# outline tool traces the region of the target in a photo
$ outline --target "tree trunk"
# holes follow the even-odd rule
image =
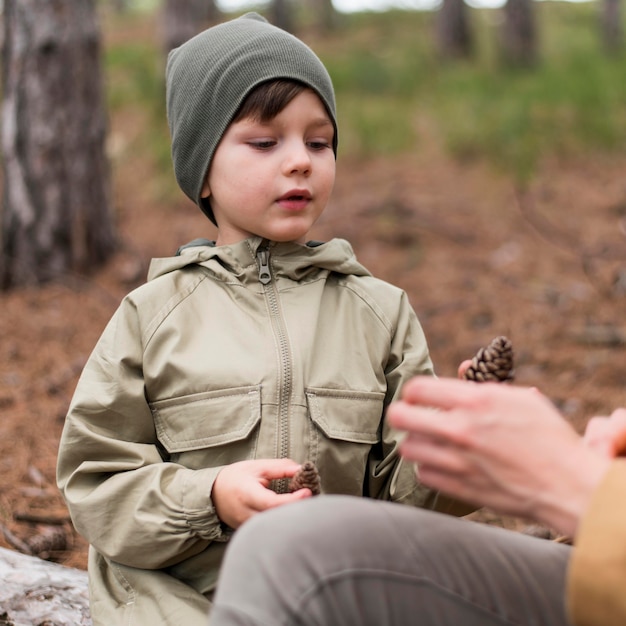
[[[294,24],[293,9],[289,0],[273,0],[271,6],[271,20],[272,24],[288,32],[294,32]]]
[[[221,14],[214,0],[165,0],[162,13],[162,36],[164,50],[166,54],[200,32],[210,23],[216,22]]]
[[[529,66],[535,63],[537,59],[537,41],[533,0],[507,0],[504,9],[504,20],[502,38],[502,46],[505,61],[513,65],[522,66]]]
[[[624,41],[624,35],[622,26],[621,5],[621,0],[603,0],[601,17],[602,39],[604,46],[609,53],[617,53],[623,49]]]
[[[437,14],[436,24],[438,45],[441,55],[447,58],[465,58],[470,56],[472,52],[472,39],[470,31],[466,5],[463,0],[443,0],[440,8]]]
[[[107,259],[116,247],[110,196],[110,174],[105,154],[106,118],[104,109],[100,62],[100,42],[94,0],[4,0],[4,15],[2,139],[4,183],[2,217],[0,228],[0,286],[5,289],[15,286],[44,283],[71,271],[85,272],[96,267]]]
[[[333,31],[337,25],[337,13],[333,5],[332,0],[311,0],[312,9],[313,9],[316,28],[322,34],[327,34]]]
[[[165,54],[171,50],[178,47],[199,32],[200,28],[197,22],[194,4],[193,0],[165,0],[163,7],[162,18],[163,45]]]
[[[118,13],[125,13],[128,11],[129,5],[129,1],[131,0],[113,0],[113,6],[114,10]]]
[[[204,9],[204,20],[210,23],[217,22],[221,16],[221,12],[218,7],[215,0],[199,0],[203,3]]]

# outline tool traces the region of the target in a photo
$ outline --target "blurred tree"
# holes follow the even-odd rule
[[[221,13],[216,3],[216,0],[200,0],[202,5],[204,6],[204,20],[212,23],[217,21],[220,19]]]
[[[164,50],[166,54],[200,32],[210,23],[218,20],[220,13],[215,0],[164,0],[162,15],[162,34]]]
[[[508,0],[504,6],[504,17],[501,42],[504,58],[507,63],[519,66],[528,66],[534,64],[537,59],[537,41],[534,8],[534,0]]]
[[[124,13],[128,10],[130,2],[130,0],[113,0],[113,6],[116,12],[119,13]]]
[[[44,283],[70,271],[87,271],[104,262],[114,251],[116,242],[111,203],[109,166],[105,155],[106,120],[100,62],[100,37],[94,0],[4,0],[2,72],[2,137],[4,190],[0,234],[0,288],[5,289],[15,286]]]
[[[436,24],[436,31],[439,50],[444,57],[451,58],[465,58],[470,56],[472,52],[472,38],[469,26],[468,14],[468,10],[464,0],[442,0],[442,4],[437,13]]]
[[[270,15],[270,22],[276,26],[290,32],[294,32],[294,25],[293,8],[289,0],[272,0]]]
[[[333,5],[332,0],[310,0],[314,14],[314,18],[318,29],[321,33],[329,33],[336,27],[337,19],[337,13]]]
[[[300,22],[313,25],[321,33],[327,33],[335,28],[337,17],[337,13],[334,8],[332,0],[309,0],[303,3],[299,3],[294,0],[272,0],[269,10],[268,18],[271,23],[293,34],[297,31]]]
[[[623,49],[624,43],[624,34],[622,24],[621,0],[603,0],[602,5],[601,17],[602,33],[602,40],[607,50],[611,53],[616,53]]]

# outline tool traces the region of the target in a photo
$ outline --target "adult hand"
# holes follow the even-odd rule
[[[598,416],[591,418],[587,424],[584,436],[584,441],[586,445],[609,458],[614,458],[618,456],[626,456],[626,409],[621,408],[614,411],[610,417]]]
[[[535,389],[527,389],[493,383],[478,384],[454,379],[437,379],[430,377],[416,377],[404,386],[402,401],[391,405],[387,413],[390,425],[408,433],[400,448],[402,456],[418,464],[419,479],[431,487],[478,506],[486,506],[505,514],[530,518],[572,535],[592,493],[608,468],[610,461],[587,447],[571,426],[561,417],[549,400]]]
[[[467,370],[471,365],[472,361],[468,359],[461,362],[457,370],[457,375],[459,379],[464,379],[464,375]]]
[[[290,459],[262,459],[238,462],[225,466],[218,474],[214,482],[212,492],[212,499],[218,516],[222,522],[235,529],[256,513],[288,503],[303,499],[311,496],[311,491],[305,488],[292,493],[278,494],[269,488],[270,482],[275,479],[288,478],[292,477],[301,466]]]

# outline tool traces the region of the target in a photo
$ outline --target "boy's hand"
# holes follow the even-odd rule
[[[291,478],[301,466],[290,459],[263,459],[238,462],[224,467],[218,474],[214,482],[212,492],[212,499],[218,516],[222,522],[235,529],[256,513],[288,503],[303,499],[311,496],[311,491],[305,488],[292,493],[278,494],[268,488],[273,479]]]

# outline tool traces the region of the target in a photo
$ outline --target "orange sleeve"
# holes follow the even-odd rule
[[[567,602],[570,618],[575,626],[624,626],[626,622],[626,460],[616,460],[612,464],[603,481],[594,495],[588,509],[580,522],[569,568],[567,586]]]

